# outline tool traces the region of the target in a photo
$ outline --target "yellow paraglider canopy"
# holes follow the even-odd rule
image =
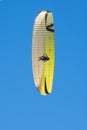
[[[41,11],[37,16],[34,23],[33,35],[32,44],[32,64],[34,80],[36,86],[39,91],[42,95],[46,95],[51,93],[52,91],[53,80],[54,74],[54,55],[55,51],[54,46],[55,43],[54,38],[54,26],[52,12],[46,11]]]

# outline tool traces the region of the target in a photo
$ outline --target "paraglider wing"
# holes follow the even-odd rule
[[[34,23],[33,33],[32,44],[32,64],[34,80],[36,86],[39,91],[42,95],[46,95],[51,93],[52,91],[53,80],[54,74],[54,41],[55,43],[54,38],[54,26],[52,13],[47,11],[41,11],[37,16]]]

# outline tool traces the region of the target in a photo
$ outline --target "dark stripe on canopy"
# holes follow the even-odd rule
[[[54,29],[50,28],[54,26],[54,24],[51,24],[46,26],[46,30],[49,31],[54,32]]]
[[[50,94],[47,89],[46,78],[45,79],[45,85],[44,83],[45,87],[43,88],[45,88],[45,92],[46,94]]]
[[[48,13],[49,13],[51,12],[47,12],[45,15],[45,22],[46,30],[52,32],[54,32],[54,29],[51,28],[55,25],[52,23],[49,25],[47,25],[47,19]]]

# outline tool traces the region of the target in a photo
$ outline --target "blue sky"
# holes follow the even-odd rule
[[[87,0],[72,0],[74,1],[66,0],[41,0],[37,1],[33,0],[32,1],[28,0],[0,0],[0,130],[87,130]],[[48,10],[53,12],[55,28],[56,49],[55,70],[53,89],[53,93],[48,96],[41,96],[36,89],[33,81],[31,57],[32,57],[32,31],[34,20],[39,11],[44,10]]]

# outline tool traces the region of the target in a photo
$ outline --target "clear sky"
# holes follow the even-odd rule
[[[0,0],[0,130],[87,130],[87,0]],[[47,10],[53,12],[55,28],[56,49],[55,70],[53,89],[53,94],[46,96],[41,96],[36,89],[33,81],[31,57],[32,57],[32,31],[34,20],[36,16],[41,10]]]

